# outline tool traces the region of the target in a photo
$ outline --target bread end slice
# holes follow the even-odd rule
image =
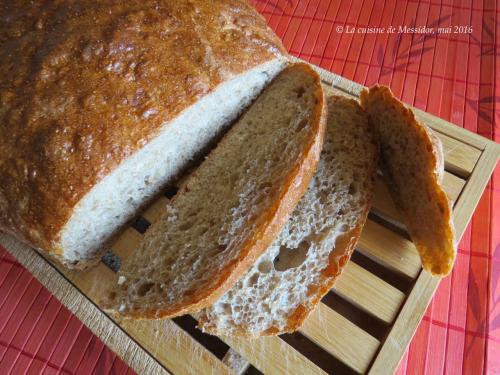
[[[444,172],[444,160],[441,142],[428,127],[418,121],[413,112],[394,96],[389,88],[377,85],[361,92],[361,103],[369,115],[371,124],[375,130],[381,149],[381,161],[382,171],[392,197],[417,248],[422,261],[423,268],[435,276],[446,276],[452,269],[456,255],[451,204],[441,184]]]

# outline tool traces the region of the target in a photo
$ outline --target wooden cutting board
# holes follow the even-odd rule
[[[88,272],[68,271],[52,263],[36,252],[7,235],[0,233],[0,243],[66,306],[138,373],[212,374],[237,373],[258,373],[256,369],[266,374],[353,373],[390,374],[394,372],[421,319],[440,281],[421,269],[420,261],[415,248],[406,233],[384,184],[377,180],[374,204],[355,253],[338,281],[298,333],[252,340],[210,336],[197,331],[195,319],[189,316],[162,321],[113,321],[98,306],[106,285],[115,282],[115,274],[111,267],[102,262]],[[434,129],[443,142],[445,157],[444,187],[454,204],[454,219],[458,239],[462,236],[500,155],[500,146],[486,139],[419,110],[415,110],[420,120]],[[163,212],[169,196],[168,192],[155,202],[128,228],[120,235],[111,247],[110,253],[124,259],[134,251],[148,225],[158,219]],[[326,91],[357,98],[362,86],[316,67],[321,76]]]

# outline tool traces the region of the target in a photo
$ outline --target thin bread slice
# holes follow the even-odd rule
[[[437,276],[445,276],[450,272],[453,266],[456,254],[454,239],[454,228],[452,220],[452,209],[448,198],[441,185],[444,172],[444,160],[441,142],[428,127],[418,121],[412,111],[397,99],[393,95],[389,88],[382,86],[375,86],[361,93],[361,103],[369,115],[370,121],[375,130],[381,149],[381,168],[393,199],[400,212],[411,237],[419,252],[424,269]]]
[[[320,77],[307,64],[296,64],[287,68],[276,77],[191,176],[167,208],[167,214],[148,230],[141,246],[131,258],[126,261],[119,273],[117,290],[111,294],[114,309],[123,315],[139,318],[165,318],[184,314],[210,305],[229,289],[271,243],[304,193],[316,167],[322,147],[326,113]]]
[[[377,162],[377,148],[370,133],[367,116],[356,101],[335,96],[328,99],[329,110],[324,145],[317,171],[310,183],[308,189],[276,240],[237,284],[212,306],[201,311],[198,315],[200,329],[213,334],[254,337],[279,334],[297,330],[321,299],[331,288],[350,257],[366,219],[372,200]]]

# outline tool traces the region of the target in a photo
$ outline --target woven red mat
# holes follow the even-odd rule
[[[395,94],[406,102],[490,139],[500,140],[498,125],[500,117],[500,83],[495,73],[500,67],[498,36],[500,32],[500,4],[494,1],[465,1],[409,0],[405,1],[252,0],[254,4],[281,38],[291,53],[333,72],[365,85],[380,83],[390,86]],[[500,173],[497,169],[480,202],[474,216],[459,245],[459,253],[453,273],[443,281],[398,369],[397,374],[500,374]],[[124,374],[133,372],[8,254],[0,247],[0,373],[10,373]],[[439,29],[439,33],[417,32],[399,33],[399,26],[408,29],[423,27]]]

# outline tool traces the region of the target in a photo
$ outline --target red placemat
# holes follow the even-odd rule
[[[292,54],[364,85],[370,85],[377,82],[390,86],[395,94],[408,103],[498,142],[500,137],[497,126],[500,115],[500,81],[495,77],[500,64],[497,36],[500,31],[500,5],[494,1],[464,1],[410,0],[404,1],[253,0],[254,5],[261,12]],[[460,242],[458,258],[452,275],[443,281],[398,369],[397,374],[477,374],[481,373],[500,374],[500,174],[497,170],[483,195],[472,221]],[[84,326],[4,250],[0,247],[0,368],[2,373],[77,373],[118,374],[133,373],[122,361]]]

